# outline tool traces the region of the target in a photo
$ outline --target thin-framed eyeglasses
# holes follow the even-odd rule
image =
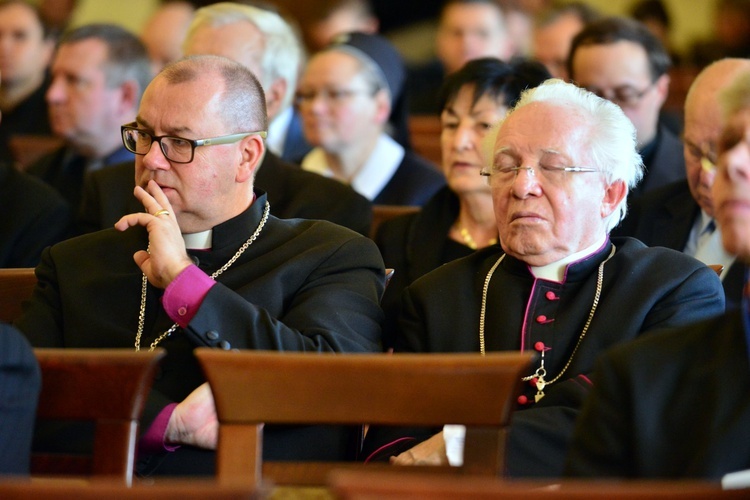
[[[233,134],[210,138],[200,139],[188,139],[176,136],[156,136],[146,130],[137,127],[137,121],[121,126],[122,140],[124,145],[127,150],[137,155],[144,155],[148,153],[153,142],[157,142],[165,158],[175,163],[189,163],[193,161],[195,148],[205,146],[231,144],[251,135],[259,135],[265,139],[267,135],[267,131],[256,131]]]
[[[588,88],[589,91],[602,98],[610,101],[618,105],[618,106],[627,108],[636,106],[650,90],[652,90],[658,80],[654,80],[647,86],[643,89],[639,90],[632,86],[628,85],[619,86],[607,92],[594,88]]]
[[[708,143],[704,143],[700,146],[686,138],[682,138],[690,155],[699,160],[702,170],[707,173],[715,172],[716,168],[718,156],[714,147]]]
[[[341,105],[348,99],[358,94],[364,94],[373,96],[378,90],[364,89],[348,89],[324,88],[319,90],[301,90],[296,93],[294,101],[296,106],[311,105],[319,96],[326,104],[333,105]]]
[[[508,165],[501,162],[484,168],[480,171],[480,175],[489,177],[490,183],[502,186],[512,184],[517,177],[520,171],[526,171],[533,176],[554,185],[561,185],[565,183],[571,173],[583,173],[600,172],[596,168],[577,166],[557,166],[542,164],[540,163],[535,166],[530,166]]]

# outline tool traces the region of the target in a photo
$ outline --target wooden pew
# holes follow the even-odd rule
[[[375,464],[306,462],[262,462],[263,424],[366,424],[432,426],[450,423],[467,425],[464,467],[428,468],[445,471],[496,475],[504,471],[504,452],[506,429],[521,384],[520,377],[527,372],[533,353],[493,353],[483,357],[475,354],[358,354],[346,355],[267,352],[253,351],[231,352],[200,348],[195,351],[213,391],[220,426],[217,450],[217,479],[220,484],[245,484],[252,487],[269,478],[274,484],[324,485],[329,471],[338,467],[356,468],[360,467],[375,468]]]
[[[138,422],[160,360],[165,354],[165,350],[157,349],[152,352],[135,352],[129,349],[38,349],[34,350],[42,372],[42,387],[37,410],[37,420],[64,420],[93,421],[95,425],[93,455],[89,457],[76,455],[32,452],[31,475],[95,476],[116,478],[121,482],[128,485],[132,482]]]
[[[37,281],[33,268],[7,268],[5,269],[0,269],[0,321],[11,323],[21,315],[23,302],[30,298]]]
[[[397,474],[393,472],[373,471],[341,471],[331,473],[329,484],[334,497],[343,500],[403,499],[458,500],[470,499],[475,500],[632,500],[732,500],[750,497],[750,490],[722,490],[719,482],[697,481],[635,481],[595,480],[517,481],[475,476],[445,477],[423,474]]]

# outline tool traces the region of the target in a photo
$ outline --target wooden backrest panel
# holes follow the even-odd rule
[[[239,486],[219,486],[214,481],[195,479],[184,480],[168,479],[150,483],[136,483],[132,487],[110,479],[101,479],[85,482],[66,479],[48,478],[32,481],[10,478],[0,478],[0,497],[4,500],[121,500],[247,500],[267,498],[271,488],[252,489]]]
[[[528,369],[533,353],[493,353],[483,357],[476,354],[311,354],[250,351],[230,352],[200,348],[195,351],[213,391],[220,426],[217,454],[217,478],[220,484],[240,483],[255,486],[268,477],[277,484],[323,485],[330,471],[342,464],[301,462],[262,462],[263,424],[386,424],[412,426],[434,426],[448,423],[468,425],[463,471],[497,475],[504,470],[504,450],[507,424],[521,384],[520,378]],[[347,463],[347,467],[366,465]]]
[[[723,500],[748,498],[748,490],[722,490],[719,482],[697,481],[631,481],[599,480],[509,481],[501,479],[476,476],[456,476],[440,477],[433,474],[402,474],[391,472],[360,470],[355,471],[338,470],[331,474],[329,483],[334,496],[342,500],[401,499],[460,500],[466,499],[479,500],[489,499],[498,500],[559,500],[628,500],[632,499],[647,500]]]
[[[54,151],[64,145],[64,140],[56,136],[21,134],[17,134],[10,137],[8,145],[17,167],[21,170],[25,170],[43,156]]]
[[[132,480],[139,417],[142,411],[160,360],[166,353],[160,349],[150,352],[136,352],[126,349],[46,349],[34,349],[42,374],[42,386],[37,412],[37,420],[66,420],[93,421],[95,425],[93,456],[88,459],[76,455],[32,453],[32,475],[69,475],[86,474],[117,477],[126,484],[130,484]]]
[[[408,122],[409,133],[412,147],[416,152],[427,159],[432,161],[436,166],[440,166],[442,162],[442,152],[440,139],[442,128],[439,116],[435,115],[410,115]]]
[[[0,321],[11,323],[21,315],[23,302],[30,298],[37,281],[33,268],[8,268],[6,269],[0,269]]]
[[[393,218],[403,215],[415,213],[421,210],[421,207],[408,205],[373,205],[372,209],[373,213],[373,218],[370,231],[370,238],[374,240],[381,224]]]
[[[438,354],[350,355],[283,353],[250,351],[230,352],[200,348],[195,352],[213,389],[217,411],[223,423],[251,422],[341,424],[352,423],[434,425],[449,423],[484,426],[504,425],[509,421],[513,402],[504,395],[516,394],[522,374],[528,367],[532,355],[521,353],[491,353],[484,357],[473,354]]]

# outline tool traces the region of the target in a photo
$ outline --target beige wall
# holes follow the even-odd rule
[[[72,27],[94,22],[107,22],[121,25],[134,33],[138,34],[146,20],[156,7],[157,0],[79,0],[79,4],[72,20]]]
[[[673,27],[672,40],[675,50],[683,52],[698,38],[710,36],[712,31],[713,13],[715,0],[663,0],[672,18]],[[605,13],[613,15],[626,14],[630,8],[638,0],[587,0],[588,3]]]
[[[80,5],[73,20],[74,26],[90,22],[112,22],[120,24],[134,32],[138,33],[151,12],[156,8],[157,0],[80,0]],[[672,41],[676,50],[682,53],[697,37],[706,37],[710,35],[712,27],[713,11],[715,0],[664,0],[673,18],[673,28]],[[636,0],[586,0],[606,14],[624,14]],[[438,1],[436,0],[421,0],[425,1]]]

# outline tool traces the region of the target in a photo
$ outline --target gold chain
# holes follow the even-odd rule
[[[541,365],[534,374],[522,378],[523,381],[527,381],[533,378],[541,375],[543,384],[542,387],[550,385],[559,380],[569,367],[587,332],[598,306],[603,285],[603,280],[604,266],[614,255],[616,251],[615,245],[612,245],[612,249],[609,255],[598,267],[597,285],[595,295],[589,315],[571,355],[568,359],[565,365],[558,375],[549,381],[544,381],[543,378],[546,373],[542,357]],[[496,269],[505,257],[503,253],[489,271],[486,277],[483,290],[480,314],[479,333],[480,353],[483,357],[486,353],[485,348],[485,316],[488,290],[490,281]]]
[[[231,266],[247,249],[257,238],[260,234],[268,218],[270,211],[270,204],[266,201],[263,214],[260,222],[253,234],[250,237],[239,249],[232,258],[219,269],[211,274],[210,278],[214,280]],[[142,277],[142,282],[141,299],[138,324],[138,328],[135,340],[135,350],[137,353],[140,349],[141,336],[144,328],[147,288],[148,280],[145,272]],[[172,334],[177,329],[178,324],[174,323],[171,327],[156,338],[150,345],[149,351],[153,351],[156,346],[163,340]]]
[[[459,225],[458,230],[464,242],[470,249],[474,250],[478,250],[478,245],[471,235],[466,227]],[[490,246],[497,243],[497,238],[493,238],[488,241],[486,246]]]

